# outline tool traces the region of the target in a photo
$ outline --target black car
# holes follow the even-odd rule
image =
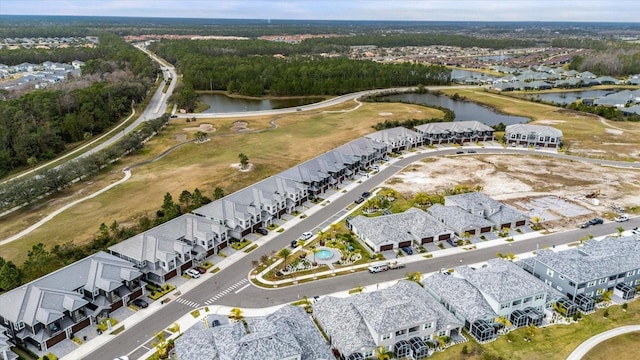
[[[290,244],[292,248],[296,248],[298,245],[298,240],[294,240],[290,242],[292,243]]]
[[[174,115],[176,114],[172,115],[171,114],[170,118],[178,118],[178,115]]]
[[[604,224],[603,223],[603,219],[599,218],[594,218],[585,223],[580,226],[582,228],[587,228],[592,225]]]
[[[361,197],[365,199],[369,197],[371,195],[370,192],[363,192],[361,196]]]
[[[413,249],[411,247],[407,246],[406,247],[402,247],[402,249],[406,254],[411,255],[413,254]]]
[[[468,150],[467,153],[475,153],[478,151],[474,150]]]
[[[148,307],[148,303],[145,300],[141,299],[137,298],[139,299],[132,300],[134,301],[132,302],[136,307],[141,308],[146,308]]]
[[[268,230],[266,228],[262,227],[261,227],[257,229],[256,232],[262,235],[266,235],[268,234]]]
[[[456,154],[464,154],[464,151],[457,151]]]

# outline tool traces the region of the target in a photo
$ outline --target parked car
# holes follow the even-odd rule
[[[389,268],[387,264],[375,264],[370,266],[369,265],[368,269],[370,273],[376,273],[384,271],[387,271]]]
[[[636,227],[631,230],[632,234],[636,235],[640,235],[640,228],[638,227]]]
[[[361,196],[361,197],[365,199],[369,197],[371,195],[370,192],[363,192]]]
[[[459,246],[457,244],[457,241],[454,239],[450,239],[452,238],[448,239],[447,241],[451,246],[455,247]]]
[[[477,151],[472,149],[473,150],[468,150],[467,153],[477,153]]]
[[[617,222],[624,222],[629,220],[629,218],[627,214],[619,214],[618,216],[613,219]]]
[[[197,271],[201,274],[202,274],[206,273],[207,269],[203,267],[199,266],[197,266],[193,268]]]
[[[305,232],[301,235],[300,239],[305,240],[311,239],[310,238],[314,235],[310,232]]]
[[[298,243],[298,240],[292,240],[290,244],[292,248],[296,248]]]
[[[172,115],[171,114],[170,118],[178,118],[178,115],[174,115],[176,114]]]
[[[586,222],[579,227],[583,228],[587,228],[592,225],[604,224],[603,223],[603,219],[599,218],[595,218]]]
[[[402,250],[408,255],[412,255],[413,253],[413,249],[409,246],[405,246],[407,247],[402,247]]]
[[[146,308],[148,307],[148,303],[144,300],[139,298],[132,301],[133,305],[134,305],[139,308]]]
[[[361,197],[357,198],[354,202],[354,203],[359,204],[363,202],[364,202],[365,199]]]
[[[195,279],[199,278],[202,275],[196,270],[191,268],[186,270],[185,273],[186,274],[192,278]]]
[[[456,151],[456,154],[464,154],[464,151],[463,151],[459,150],[461,151]]]
[[[389,269],[393,269],[391,270],[397,269],[401,269],[405,267],[405,264],[397,261],[393,261],[395,262],[390,262],[388,265]]]
[[[266,235],[268,234],[268,230],[266,228],[262,227],[261,227],[257,229],[256,232],[262,235]]]

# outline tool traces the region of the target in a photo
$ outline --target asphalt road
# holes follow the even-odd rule
[[[539,247],[558,245],[573,242],[587,235],[600,236],[616,232],[621,224],[613,222],[584,229],[576,229],[571,231],[543,236],[535,239],[466,252],[463,256],[455,255],[427,259],[421,262],[409,263],[402,272],[392,271],[375,274],[360,272],[277,289],[262,289],[252,285],[238,292],[230,291],[214,304],[246,308],[259,308],[294,301],[305,296],[311,297],[350,289],[356,286],[367,286],[377,283],[403,278],[407,272],[415,272],[428,273],[460,264],[461,257],[465,264],[480,262],[496,257],[496,253],[523,253],[532,251]],[[363,192],[375,188],[406,166],[423,158],[432,156],[455,155],[457,148],[436,151],[409,156],[388,167],[382,169],[377,175],[369,177],[353,190],[332,202],[246,256],[190,291],[182,294],[181,298],[202,305],[213,296],[241,281],[247,279],[248,273],[252,267],[251,263],[262,255],[271,253],[289,245],[291,241],[297,239],[302,232],[309,231],[316,233],[319,228],[325,226],[349,205]],[[160,310],[126,331],[126,335],[120,335],[90,355],[90,359],[112,359],[117,354],[127,354],[148,341],[160,329],[168,327],[177,319],[194,308],[174,301],[166,305]],[[630,163],[584,159],[567,155],[527,150],[509,149],[476,149],[477,154],[466,154],[458,156],[474,156],[485,153],[524,154],[535,153],[539,155],[556,157],[596,164],[603,163],[607,165],[640,168],[640,163]],[[623,225],[627,229],[640,225],[640,218],[634,218]]]

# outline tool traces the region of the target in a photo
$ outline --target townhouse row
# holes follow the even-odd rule
[[[543,281],[522,268],[522,264],[502,259],[491,259],[480,267],[460,266],[432,274],[419,283],[403,280],[385,289],[368,291],[344,297],[330,296],[321,297],[311,305],[312,313],[308,314],[304,309],[288,305],[268,316],[246,319],[246,327],[240,322],[215,326],[209,321],[200,322],[177,339],[175,351],[179,359],[214,358],[237,359],[264,359],[267,353],[273,358],[309,360],[336,358],[350,360],[363,360],[377,356],[381,349],[397,358],[425,359],[446,339],[454,343],[466,341],[463,331],[482,343],[495,340],[503,328],[511,329],[533,325],[538,327],[550,324],[555,314],[571,317],[578,311],[589,312],[592,308],[577,304],[568,298],[572,292],[570,288],[560,289],[552,280]],[[564,277],[576,272],[584,275],[581,284],[606,279],[600,288],[604,290],[613,289],[617,302],[633,298],[640,279],[640,239],[632,237],[611,237],[600,240],[588,240],[581,248],[557,252],[546,249],[525,262],[538,261],[538,273],[546,273],[546,264],[561,262],[562,266],[555,264],[554,269],[565,268]],[[601,264],[625,253],[628,260],[608,268]],[[616,292],[617,284],[636,284],[632,292]],[[592,260],[562,262],[577,257],[576,252],[585,252],[580,257]]]
[[[466,238],[485,235],[489,232],[528,226],[530,221],[528,216],[513,208],[503,204],[479,192],[474,192],[458,195],[446,196],[444,205],[435,204],[424,210],[412,208],[403,213],[385,215],[378,217],[368,217],[360,215],[354,218],[347,218],[346,223],[347,227],[358,236],[372,249],[377,252],[392,250],[411,246],[415,243],[419,245],[448,241],[455,244],[455,236]]]

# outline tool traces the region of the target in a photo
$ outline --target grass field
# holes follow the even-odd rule
[[[618,336],[605,341],[599,344],[587,353],[581,360],[595,360],[606,359],[615,354],[615,360],[634,360],[638,359],[640,352],[640,332],[635,332]]]
[[[109,224],[115,220],[124,225],[132,225],[144,214],[152,216],[162,203],[164,194],[170,192],[176,202],[181,191],[186,189],[190,191],[197,187],[206,195],[212,197],[214,187],[221,187],[228,194],[302,162],[372,131],[371,125],[386,119],[432,118],[443,116],[439,110],[413,105],[385,103],[365,104],[351,112],[326,113],[322,111],[297,113],[272,117],[237,119],[201,119],[196,122],[172,121],[165,131],[148,143],[142,152],[111,166],[105,174],[72,187],[47,202],[21,210],[2,219],[0,238],[5,238],[22,230],[64,204],[93,192],[123,177],[122,168],[154,158],[170,147],[193,137],[194,131],[183,130],[203,123],[212,124],[217,130],[210,134],[211,141],[200,144],[191,143],[181,147],[160,160],[134,169],[132,178],[125,183],[101,195],[73,207],[23,238],[0,247],[0,256],[20,264],[26,259],[27,251],[34,245],[42,241],[50,249],[56,244],[68,242],[82,243],[90,240],[96,234],[101,223]],[[254,166],[251,172],[240,172],[229,166],[240,161],[238,156],[242,151]],[[255,133],[232,131],[234,122],[246,121],[248,130],[262,131]],[[329,110],[353,109],[357,104],[352,102]],[[269,121],[275,121],[277,128],[272,130]]]
[[[602,315],[605,310],[599,310],[592,314],[584,317],[577,323],[569,325],[556,325],[538,329],[530,342],[525,342],[523,338],[528,337],[526,327],[511,332],[509,336],[500,336],[496,341],[480,346],[473,340],[450,347],[445,351],[434,354],[430,359],[437,360],[452,359],[456,358],[472,360],[489,359],[499,359],[554,360],[564,360],[580,343],[597,334],[613,328],[625,325],[632,325],[640,323],[640,301],[636,300],[630,303],[626,312],[622,311],[621,306],[613,306],[609,308],[609,316],[606,320]],[[631,354],[640,354],[640,342],[637,341],[624,350]],[[462,354],[462,349],[466,344],[468,354]],[[609,356],[596,358],[598,359],[609,358]],[[512,339],[511,343],[508,342],[508,337]],[[620,353],[616,352],[616,360]]]
[[[625,122],[605,121],[609,126],[605,125],[597,116],[556,107],[498,94],[474,88],[475,89],[453,89],[443,91],[449,95],[458,94],[465,97],[469,100],[485,104],[507,114],[527,117],[533,120],[532,124],[549,125],[562,131],[565,151],[569,154],[596,158],[611,159],[623,161],[640,161],[640,122]]]

